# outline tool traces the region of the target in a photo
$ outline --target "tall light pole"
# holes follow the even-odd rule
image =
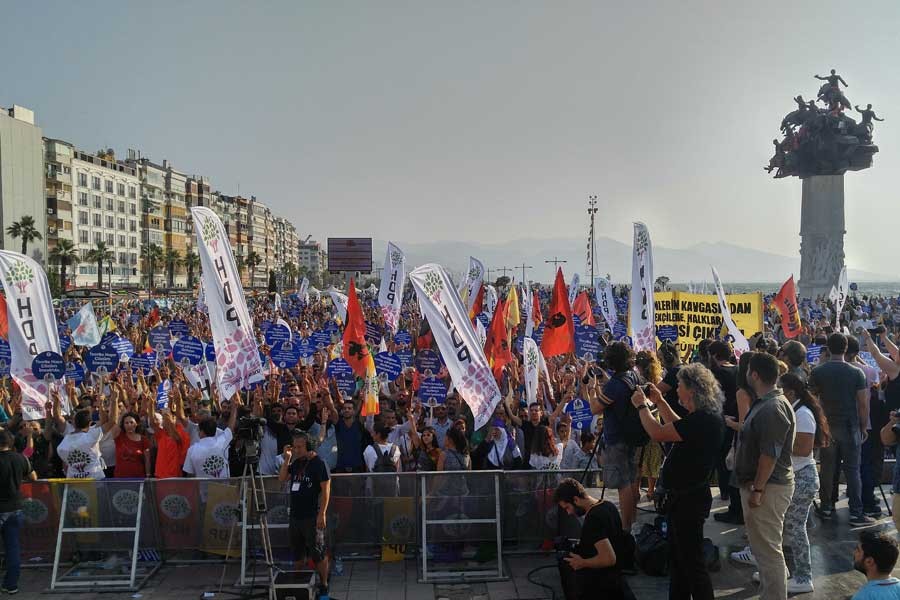
[[[553,260],[544,260],[545,264],[553,263],[554,267],[554,271],[553,275],[555,279],[558,267],[558,264],[562,264],[567,263],[567,260],[561,260],[554,256]]]
[[[528,269],[532,269],[533,267],[529,265],[526,265],[524,261],[523,261],[522,265],[515,267],[517,268],[521,268],[522,270],[522,284],[527,286],[525,275],[525,270]]]
[[[595,215],[597,212],[597,195],[590,195],[587,211],[590,219],[589,232],[587,247],[587,255],[588,269],[591,276],[589,286],[593,286],[596,248],[595,239]]]

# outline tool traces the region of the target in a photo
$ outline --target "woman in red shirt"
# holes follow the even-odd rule
[[[114,391],[108,418],[114,423],[107,434],[115,440],[116,454],[116,463],[114,469],[114,478],[145,478],[151,471],[151,455],[149,438],[144,434],[138,415],[132,412],[127,412],[119,419],[119,401],[124,395],[123,391],[117,386],[112,386]]]

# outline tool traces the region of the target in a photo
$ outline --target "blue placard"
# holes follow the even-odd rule
[[[134,355],[134,348],[131,342],[125,338],[117,336],[116,338],[112,339],[109,345],[118,353],[120,360],[129,359]]]
[[[216,357],[215,348],[213,342],[210,341],[205,343],[204,350],[204,357],[207,362],[216,363]]]
[[[317,351],[322,350],[331,344],[331,332],[323,331],[319,331],[315,331],[311,336],[312,341],[313,345]]]
[[[393,337],[394,343],[400,345],[410,345],[412,342],[412,338],[410,334],[407,330],[398,330]]]
[[[86,366],[91,373],[98,373],[100,369],[104,369],[107,373],[115,371],[119,364],[119,354],[110,344],[101,344],[89,350],[85,357]]]
[[[178,337],[185,336],[189,335],[190,331],[188,326],[186,322],[182,320],[174,320],[169,323],[169,331],[173,337]]]
[[[66,331],[68,330],[68,326],[66,322],[61,322],[63,323],[58,322],[57,325],[58,335],[61,336],[65,335]]]
[[[516,337],[514,341],[514,349],[520,354],[524,354],[524,334],[523,334]]]
[[[109,332],[104,334],[100,340],[99,345],[108,344],[120,337],[117,333],[113,332]]]
[[[171,382],[168,380],[164,380],[157,385],[156,402],[156,406],[157,410],[162,410],[168,407],[169,403],[169,394],[171,387]]]
[[[176,363],[182,364],[186,363],[193,366],[199,364],[204,358],[205,354],[203,344],[200,339],[192,336],[182,336],[173,346],[173,358]]]
[[[61,335],[59,339],[60,343],[60,349],[62,354],[66,353],[68,349],[72,344],[72,337],[65,335]]]
[[[306,358],[310,357],[314,354],[316,350],[310,338],[303,338],[296,344],[299,349],[300,356]]]
[[[441,363],[439,355],[435,352],[431,350],[426,350],[416,354],[415,362],[417,370],[426,377],[432,376],[436,376],[439,372],[441,368]]]
[[[61,355],[55,352],[50,351],[46,351],[38,354],[34,357],[31,366],[33,375],[42,380],[50,376],[59,381],[64,375],[66,370],[65,362]]]
[[[281,342],[290,341],[292,337],[290,329],[280,324],[274,324],[265,331],[265,340],[268,345],[273,346],[277,343]]]
[[[580,324],[581,326],[581,319],[578,315],[573,313],[572,315],[572,319],[574,327],[577,328]]]
[[[148,332],[148,338],[149,344],[154,350],[167,352],[171,350],[171,337],[168,329],[162,326],[157,326]]]
[[[377,346],[380,342],[382,338],[383,334],[381,328],[376,324],[366,320],[365,325],[366,329],[365,334],[365,338],[367,341],[369,343]]]
[[[544,333],[545,327],[543,322],[538,325],[538,327],[534,329],[532,336],[539,348],[540,347]]]
[[[65,376],[68,381],[72,381],[76,385],[80,385],[84,380],[85,372],[83,364],[79,362],[71,362],[66,364]]]
[[[275,366],[281,369],[288,368],[293,368],[299,362],[300,354],[300,345],[292,343],[288,341],[282,341],[273,345],[270,352],[270,356]]]
[[[396,354],[389,352],[381,352],[374,356],[374,361],[377,374],[380,376],[384,375],[390,381],[396,380],[399,376],[402,370],[402,365],[400,360]]]
[[[129,364],[133,372],[140,371],[145,375],[148,375],[157,366],[157,356],[155,352],[148,352],[146,353],[136,354],[130,358]]]
[[[408,349],[403,349],[395,352],[395,354],[399,360],[403,369],[405,369],[413,366],[414,362],[412,351]]]
[[[443,381],[434,377],[422,379],[418,392],[418,396],[424,404],[429,405],[444,404],[447,394],[447,388]]]
[[[479,320],[485,328],[486,329],[488,329],[490,324],[490,320],[487,314],[483,312],[479,313],[476,317],[478,321]]]
[[[665,342],[663,341],[677,342],[678,336],[678,331],[676,325],[664,325],[657,327],[656,335],[659,340]]]
[[[340,376],[335,378],[336,386],[341,393],[351,396],[356,392],[356,378],[343,375]]]
[[[579,398],[576,398],[566,404],[564,410],[572,419],[572,429],[580,431],[588,430],[593,420],[593,416],[589,403]]]
[[[807,347],[807,361],[811,366],[818,362],[818,360],[823,350],[823,346],[814,344]]]
[[[338,358],[330,362],[327,367],[327,372],[330,377],[338,378],[343,377],[350,377],[355,378],[354,371],[347,361],[342,358]]]
[[[11,359],[11,350],[7,341],[1,338],[0,339],[0,376],[6,376],[10,375]]]
[[[586,325],[580,325],[575,328],[575,337],[576,355],[580,358],[587,361],[594,362],[600,349],[599,334],[596,328]]]
[[[812,309],[814,310],[811,310],[809,315],[811,320],[816,321],[817,321],[823,318],[823,314],[821,310],[816,309]]]
[[[878,366],[877,362],[874,357],[870,352],[866,351],[860,351],[859,356],[866,364],[877,371],[880,371],[880,367]]]
[[[619,340],[623,339],[621,338],[627,335],[627,326],[625,322],[620,321],[616,321],[613,327],[613,331],[612,331],[614,339]]]

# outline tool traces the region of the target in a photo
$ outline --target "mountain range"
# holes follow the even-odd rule
[[[583,285],[589,277],[585,275],[586,257],[586,243],[584,239],[558,238],[554,239],[521,239],[495,244],[454,241],[439,241],[423,243],[408,243],[393,241],[406,253],[408,270],[428,262],[440,263],[457,278],[467,270],[470,255],[480,259],[489,271],[491,281],[505,273],[522,280],[522,263],[526,264],[525,278],[546,284],[553,280],[554,265],[545,261],[568,261],[561,264],[567,283],[574,272],[581,273]],[[719,241],[714,243],[704,242],[680,249],[653,246],[654,277],[667,276],[674,283],[712,281],[710,265],[714,265],[725,283],[781,282],[793,274],[799,280],[800,257],[783,256]],[[632,245],[606,237],[598,237],[597,241],[595,275],[610,275],[614,284],[631,282]],[[849,269],[849,280],[854,281],[895,281],[897,276],[854,269]],[[375,239],[373,243],[373,257],[378,268],[383,264],[387,241]]]

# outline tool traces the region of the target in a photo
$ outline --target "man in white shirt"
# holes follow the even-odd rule
[[[102,426],[91,426],[91,414],[89,410],[81,410],[75,413],[73,420],[74,430],[66,434],[57,449],[58,455],[66,465],[66,478],[91,479],[105,479],[104,465],[99,446],[105,430]],[[112,427],[112,423],[108,423],[106,430]]]
[[[183,469],[187,475],[202,478],[221,478],[226,479],[230,477],[228,450],[233,437],[238,410],[236,405],[230,412],[226,429],[218,431],[216,420],[212,417],[207,417],[198,423],[199,435],[199,441],[191,445],[187,453]],[[239,394],[235,394],[235,404],[240,404]]]

